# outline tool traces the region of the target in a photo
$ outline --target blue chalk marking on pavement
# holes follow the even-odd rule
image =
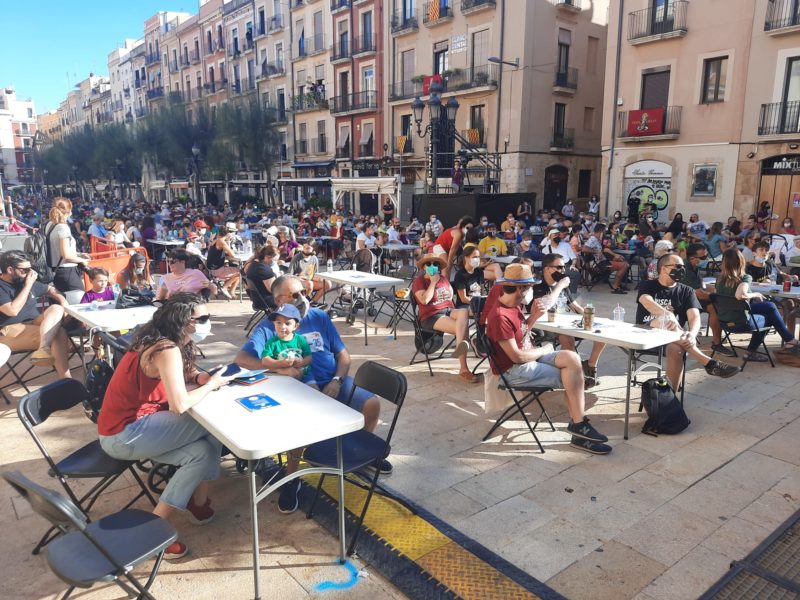
[[[351,561],[347,560],[343,566],[346,568],[349,574],[349,579],[343,582],[329,581],[324,581],[314,586],[314,591],[318,592],[334,590],[343,590],[348,589],[356,585],[358,582],[359,577],[357,568]]]

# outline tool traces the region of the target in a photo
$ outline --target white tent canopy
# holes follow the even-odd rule
[[[393,176],[389,177],[332,178],[331,179],[332,190],[334,194],[334,205],[337,205],[342,199],[343,194],[347,192],[355,192],[367,194],[384,194],[389,196],[395,206],[395,214],[399,214],[399,176]]]

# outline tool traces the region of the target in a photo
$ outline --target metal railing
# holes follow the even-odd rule
[[[365,35],[357,36],[353,39],[352,46],[352,54],[355,56],[376,51],[376,35],[366,34]]]
[[[174,59],[169,61],[168,66],[170,72],[174,73],[178,71],[178,65],[177,60],[174,60]]]
[[[442,72],[443,82],[443,91],[457,91],[474,87],[491,86],[497,86],[498,81],[499,65],[492,63],[465,69],[454,69]]]
[[[416,81],[406,81],[390,84],[389,89],[389,100],[397,100],[411,98],[422,95],[422,82]]]
[[[484,126],[483,126],[466,129],[461,131],[461,136],[467,143],[463,145],[468,148],[486,148],[488,136],[488,129]]]
[[[146,95],[146,99],[154,99],[159,97],[163,97],[164,91],[163,86],[160,86],[147,90]]]
[[[800,101],[789,101],[776,103],[762,104],[759,118],[758,129],[758,135],[769,135],[792,134],[800,133]]]
[[[319,137],[312,139],[312,152],[315,154],[323,154],[327,153],[327,136],[324,134],[319,134]]]
[[[300,95],[295,95],[292,99],[291,105],[293,110],[298,113],[320,110],[326,110],[330,107],[328,101],[325,97],[324,90],[320,93],[314,92],[310,92]]]
[[[401,139],[399,138],[405,137],[401,151],[401,153],[406,154],[413,153],[413,145],[411,131],[408,136],[395,136],[395,144],[393,149],[393,153],[398,152],[399,146]]]
[[[334,114],[362,110],[369,110],[377,108],[377,91],[363,91],[355,93],[337,96],[332,99],[331,108],[331,113]]]
[[[575,8],[581,10],[581,0],[556,0],[556,7],[568,7]]]
[[[374,144],[372,140],[366,144],[359,144],[359,148],[358,153],[359,157],[374,157]]]
[[[242,51],[240,45],[240,41],[238,37],[237,39],[232,42],[228,49],[228,56],[235,57],[240,55]]]
[[[306,4],[304,0],[289,0],[289,5],[291,10],[302,7]]]
[[[768,32],[784,28],[800,25],[800,4],[794,0],[771,0],[767,5],[767,11],[765,21],[764,30]]]
[[[279,14],[271,17],[268,21],[268,30],[270,33],[280,31],[284,29],[284,22],[283,15]]]
[[[350,5],[350,0],[331,0],[331,13],[334,13],[340,10],[348,8]]]
[[[199,60],[201,59],[199,50],[191,50],[190,53],[189,58],[190,56],[190,61],[193,65],[201,61]]]
[[[134,112],[136,117],[138,118],[142,118],[146,116],[147,114],[147,108],[145,107],[138,107],[137,109],[136,107]]]
[[[335,157],[338,159],[349,159],[351,156],[350,145],[350,141],[342,147],[337,147]]]
[[[288,122],[288,118],[286,108],[282,109],[278,107],[266,106],[265,110],[271,120],[276,124],[280,124]]]
[[[440,0],[432,0],[423,4],[423,24],[434,24],[453,18],[453,9],[449,4],[443,5]]]
[[[687,32],[687,20],[688,2],[684,0],[675,0],[674,2],[658,8],[649,8],[629,13],[628,18],[628,40],[633,41],[650,37],[669,37],[674,34]]]
[[[313,36],[307,36],[297,41],[292,44],[292,60],[301,59],[326,50],[324,39],[324,34],[317,34]]]
[[[493,9],[496,5],[496,0],[461,0],[461,7],[462,13],[468,13],[472,11],[487,7],[492,7]]]
[[[157,63],[161,61],[161,58],[159,54],[146,54],[145,57],[145,65],[149,65]]]
[[[262,63],[262,76],[271,77],[285,74],[286,71],[284,61],[280,60],[274,60],[276,61],[266,62]]]
[[[562,150],[570,150],[574,148],[574,128],[554,128],[552,132],[550,147]]]
[[[296,147],[296,154],[301,155],[308,154],[308,140],[304,139],[298,139]]]
[[[620,111],[618,114],[618,137],[622,138],[639,137],[646,137],[654,135],[667,135],[674,136],[679,135],[681,122],[682,110],[682,106],[670,106],[664,107],[664,116],[662,124],[662,128],[660,132],[646,133],[635,136],[631,136],[627,133],[628,127],[628,115],[627,111]]]
[[[144,86],[145,83],[144,80],[138,79],[136,79],[134,83],[134,88],[138,89]]]
[[[339,40],[331,46],[331,62],[349,59],[352,55],[350,48],[350,41],[348,37],[347,39]]]
[[[231,0],[231,1],[223,5],[223,14],[229,14],[249,4],[253,4],[253,0]]]
[[[189,57],[187,52],[187,55],[181,55],[179,61],[180,65],[181,70],[190,66],[190,62]]]
[[[391,30],[392,34],[396,34],[404,32],[409,32],[418,29],[418,23],[416,15],[408,15],[398,11],[393,14],[391,22]]]
[[[567,88],[567,89],[576,90],[578,82],[578,72],[577,68],[561,68],[557,66],[555,69],[554,83],[554,87]]]

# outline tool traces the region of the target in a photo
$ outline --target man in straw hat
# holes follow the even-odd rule
[[[491,368],[495,374],[503,374],[511,386],[537,386],[563,389],[570,418],[567,428],[572,437],[571,446],[596,454],[608,454],[613,449],[607,444],[608,438],[593,428],[585,414],[584,379],[580,357],[576,352],[567,350],[555,351],[552,344],[547,343],[540,347],[532,347],[528,334],[532,324],[546,312],[541,300],[535,302],[531,311],[531,316],[526,320],[521,307],[532,303],[534,280],[529,266],[524,264],[512,264],[507,267],[503,278],[496,283],[502,286],[502,293],[498,302],[488,317],[486,334],[492,344],[493,354]]]
[[[448,265],[445,255],[425,254],[418,260],[417,265],[421,273],[413,282],[411,289],[418,307],[419,321],[423,328],[451,334],[456,337],[456,348],[452,356],[460,361],[460,377],[467,382],[475,383],[479,380],[470,370],[467,364],[466,356],[469,349],[468,336],[468,311],[464,309],[456,309],[454,303],[454,292],[447,278],[441,275]]]

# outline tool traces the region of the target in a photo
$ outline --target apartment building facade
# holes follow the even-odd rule
[[[115,49],[109,53],[107,62],[109,74],[113,121],[118,124],[132,123],[134,119],[135,93],[134,86],[134,75],[130,60],[130,54],[138,42],[133,39],[126,39],[121,47]]]
[[[17,97],[16,92],[12,87],[0,88],[0,175],[4,184],[34,184],[34,170],[33,143],[37,128],[37,123],[34,103],[31,99],[24,100]]]
[[[424,189],[430,174],[429,137],[420,138],[411,108],[414,98],[429,100],[431,83],[440,85],[442,105],[454,97],[459,104],[454,125],[449,128],[458,135],[439,135],[438,179],[447,189],[455,155],[469,156],[465,189],[482,189],[492,175],[477,156],[493,156],[502,168],[500,191],[536,193],[536,206],[551,208],[563,204],[567,198],[586,198],[599,190],[600,134],[607,1],[551,0],[516,2],[497,0],[428,1],[395,0],[385,19],[390,41],[385,57],[388,80],[387,129],[396,164],[402,161],[403,180],[417,191]],[[429,122],[425,113],[422,128]]]
[[[48,140],[52,141],[59,140],[63,137],[63,128],[61,124],[61,118],[57,110],[53,110],[36,116],[37,126],[37,131],[46,136]]]

